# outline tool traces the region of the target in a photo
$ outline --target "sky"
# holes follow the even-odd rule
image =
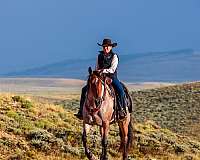
[[[0,1],[0,73],[3,73],[40,66],[68,59],[79,58],[93,58],[97,56],[97,51],[101,49],[97,44],[102,42],[103,38],[108,37],[119,44],[114,50],[120,55],[127,54],[131,54],[143,52],[176,50],[190,48],[200,52],[200,0],[108,0],[27,0],[7,0],[5,1]]]

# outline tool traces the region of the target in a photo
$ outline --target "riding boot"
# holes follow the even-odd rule
[[[87,86],[86,86],[82,88],[81,98],[80,101],[80,105],[79,110],[77,114],[74,114],[75,116],[81,120],[83,119],[83,106],[86,98]]]
[[[118,100],[118,116],[119,120],[124,120],[122,119],[126,118],[126,111],[125,111],[123,106],[122,108],[122,104],[120,100]]]
[[[124,120],[122,119],[126,118],[127,115],[125,102],[124,98],[121,97],[120,99],[119,112],[119,120]]]
[[[126,112],[124,108],[122,107],[120,107],[120,109],[118,113],[119,113],[119,120],[124,120],[122,119],[126,118],[127,113]]]

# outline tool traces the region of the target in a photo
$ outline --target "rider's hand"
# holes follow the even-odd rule
[[[103,69],[99,69],[98,72],[100,76],[103,74]]]

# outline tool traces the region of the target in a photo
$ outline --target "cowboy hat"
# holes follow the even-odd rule
[[[115,47],[117,46],[117,43],[112,43],[111,39],[104,39],[102,43],[103,44],[97,43],[99,46],[104,46],[102,47],[106,46],[110,46]]]

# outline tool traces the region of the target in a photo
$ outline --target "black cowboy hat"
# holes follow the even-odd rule
[[[102,47],[106,46],[110,46],[115,47],[117,46],[117,43],[112,43],[111,39],[104,39],[102,43],[103,44],[97,43],[99,46],[104,46]]]

